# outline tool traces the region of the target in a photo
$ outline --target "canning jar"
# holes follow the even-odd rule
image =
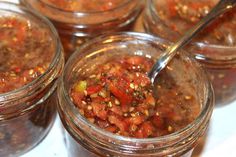
[[[2,157],[19,156],[36,146],[47,134],[54,123],[56,112],[55,102],[56,98],[55,90],[57,85],[56,81],[64,63],[62,48],[56,31],[52,24],[47,19],[36,13],[16,4],[4,2],[0,2],[0,30],[1,34],[0,39],[0,156]]]
[[[236,99],[236,54],[235,25],[236,18],[235,9],[231,10],[233,11],[228,12],[221,16],[212,23],[205,29],[185,48],[194,54],[196,59],[202,63],[208,73],[214,88],[216,100],[216,104],[221,105],[230,103]],[[217,0],[202,0],[198,1],[178,0],[170,0],[166,1],[160,0],[147,0],[147,6],[145,12],[145,17],[143,22],[146,32],[154,34],[162,38],[175,42],[185,31],[189,29],[197,22],[208,13],[211,8],[219,1]]]
[[[134,22],[138,16],[141,10],[142,6],[142,0],[92,0],[68,1],[64,0],[60,1],[52,0],[22,0],[22,3],[28,7],[37,10],[50,19],[56,27],[59,33],[66,54],[66,58],[78,47],[83,43],[89,39],[94,37],[102,33],[129,30],[133,29]]]
[[[214,102],[214,97],[212,88],[204,72],[196,61],[184,52],[179,53],[164,70],[157,77],[156,86],[149,88],[150,81],[142,69],[150,69],[154,60],[159,57],[168,45],[167,41],[145,34],[127,32],[101,36],[86,43],[77,51],[71,56],[66,65],[58,85],[58,109],[61,120],[66,130],[65,135],[66,144],[69,157],[122,156],[126,157],[131,156],[140,157],[151,156],[155,157],[172,156],[176,156],[189,157],[198,140],[206,131],[212,113]],[[152,92],[153,88],[157,88],[157,95],[154,97]]]

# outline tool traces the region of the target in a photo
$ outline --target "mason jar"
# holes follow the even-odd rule
[[[57,78],[62,69],[64,64],[63,51],[56,31],[52,24],[47,19],[36,13],[16,4],[5,2],[0,2],[0,30],[1,34],[0,39],[0,157],[9,157],[18,156],[30,150],[42,141],[49,131],[53,124],[55,119],[56,111],[55,105],[56,101],[56,96]]]
[[[232,102],[236,99],[236,84],[235,80],[236,72],[236,64],[235,29],[235,24],[236,18],[235,9],[232,9],[232,11],[226,13],[218,18],[205,29],[195,37],[191,43],[186,47],[205,68],[211,80],[215,92],[216,104],[220,105],[224,105],[228,104]],[[181,0],[177,2],[176,0],[165,1],[161,0],[148,0],[143,22],[146,31],[155,35],[173,42],[177,41],[180,36],[182,35],[208,13],[213,6],[219,1],[217,0],[211,0],[189,1]]]
[[[33,9],[38,11],[50,19],[58,30],[65,52],[66,59],[68,58],[72,52],[83,43],[88,40],[100,34],[109,32],[126,31],[132,29],[135,21],[139,14],[142,8],[142,0],[110,0],[106,1],[102,0],[95,0],[89,1],[85,0],[79,1],[66,1],[44,0],[40,1],[36,0],[21,0],[22,4],[26,5],[28,8]]]
[[[146,76],[140,73],[142,67],[150,69],[150,60],[155,61],[164,51],[168,47],[169,43],[162,39],[147,34],[137,33],[125,32],[101,36],[84,44],[82,47],[71,56],[66,65],[58,85],[58,109],[61,121],[65,129],[65,142],[69,157],[78,157],[118,156],[127,157],[131,156],[140,157],[152,156],[154,157],[173,156],[190,157],[195,146],[199,138],[205,133],[209,123],[214,104],[214,97],[212,88],[204,72],[196,61],[183,51],[176,56],[171,62],[157,77],[157,87],[156,104],[153,95],[146,94],[152,89],[146,90],[144,95],[140,95],[139,89],[147,84]],[[135,79],[127,84],[127,77],[134,72],[138,74],[133,76]],[[137,103],[138,99],[147,99],[148,103],[146,105]],[[172,127],[178,124],[183,125],[178,129]],[[109,70],[102,73],[96,73],[102,70]],[[130,64],[126,70],[122,69]],[[112,74],[120,76],[115,78]],[[101,85],[99,81],[104,81]],[[130,91],[136,91],[134,94]]]

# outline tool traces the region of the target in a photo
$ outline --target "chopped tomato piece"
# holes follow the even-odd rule
[[[120,116],[124,115],[123,114],[123,113],[120,106],[113,105],[110,109],[110,111],[111,111]]]
[[[93,97],[95,98],[91,98],[92,102],[100,103],[105,101],[105,99],[101,97]]]
[[[110,126],[109,122],[104,120],[97,120],[97,122],[98,126],[102,128],[106,128],[106,127]]]
[[[146,98],[146,102],[144,102],[150,105],[155,106],[155,98],[151,95],[147,95]]]
[[[118,128],[115,126],[109,126],[105,128],[106,130],[113,133],[117,131]]]
[[[163,119],[159,116],[156,115],[151,118],[151,122],[158,128],[163,128],[164,127],[164,123]]]
[[[151,83],[150,80],[147,75],[139,72],[138,71],[134,77],[134,83],[137,85],[146,86]]]
[[[76,92],[72,92],[71,95],[72,98],[74,103],[80,108],[84,108],[85,105],[82,103],[83,94],[81,93]]]
[[[145,121],[145,117],[141,115],[137,115],[139,116],[130,117],[128,120],[130,124],[138,125],[144,122]]]
[[[126,121],[120,119],[119,117],[111,115],[111,116],[108,117],[109,122],[112,124],[116,125],[119,129],[121,132],[126,132],[124,131],[128,130],[129,124],[128,126],[128,122],[127,124]]]
[[[175,0],[166,0],[169,12],[171,18],[172,17],[173,17],[177,15],[176,4]]]
[[[91,105],[93,109],[94,114],[99,118],[103,120],[106,120],[107,116],[107,113],[105,104],[102,104],[93,102],[92,104],[91,102]]]
[[[146,138],[152,135],[154,130],[153,126],[152,125],[148,120],[147,122],[145,122],[141,125],[140,129],[136,132],[136,136],[139,138]]]
[[[118,88],[120,87],[118,86],[116,86],[112,83],[110,83],[109,87],[112,93],[113,94],[118,98],[121,103],[122,111],[127,112],[130,106],[130,104],[132,101],[132,96],[127,93],[126,92],[123,88],[123,90]]]
[[[87,87],[87,89],[86,90],[88,95],[91,95],[99,92],[102,88],[102,86],[100,85],[96,85],[92,86]]]

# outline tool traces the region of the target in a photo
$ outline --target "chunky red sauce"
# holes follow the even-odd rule
[[[52,43],[52,39],[47,29],[43,27],[30,22],[25,19],[14,16],[0,17],[0,33],[1,31],[0,40],[0,94],[14,90],[19,88],[27,84],[42,75],[49,66],[54,55],[54,48]]]
[[[121,5],[126,1],[124,0],[78,0],[43,0],[45,3],[57,8],[68,11],[72,11],[87,12],[101,11],[105,11],[113,9]]]
[[[215,6],[218,1],[210,0],[200,0],[196,1],[186,0],[167,0],[165,1],[161,0],[156,2],[156,9],[158,12],[158,14],[165,24],[173,30],[181,35],[182,34],[193,26],[201,19],[208,14],[211,9]],[[231,10],[233,11],[228,12],[216,20],[197,37],[195,41],[201,41],[207,43],[219,45],[235,45],[236,41],[235,35],[236,17],[235,10]]]
[[[20,88],[21,87],[28,84],[45,73],[51,63],[55,53],[55,44],[53,41],[52,34],[50,30],[45,24],[41,23],[36,19],[31,19],[32,17],[22,13],[21,15],[7,12],[8,15],[2,14],[0,18],[0,91],[0,95]],[[55,117],[55,94],[53,95],[48,94],[49,90],[52,92],[51,87],[54,81],[45,87],[40,87],[45,89],[37,95],[34,93],[26,93],[24,98],[22,98],[16,101],[9,100],[9,102],[2,99],[0,103],[1,108],[0,109],[1,116],[0,121],[0,156],[18,156],[32,148],[44,138],[53,124]],[[21,111],[24,106],[29,106],[27,110]],[[13,104],[16,109],[14,111],[12,106]],[[37,102],[36,106],[33,105]]]
[[[127,31],[133,29],[134,23],[141,10],[141,0],[39,0],[22,0],[22,3],[31,8],[37,10],[47,17],[52,21],[54,25],[57,29],[63,46],[64,47],[65,57],[66,61],[69,58],[70,54],[74,53],[83,43],[101,34],[109,32]]]
[[[185,90],[175,82],[173,78],[164,71],[159,75],[157,87],[158,93],[157,98],[153,98],[153,86],[151,86],[150,81],[146,74],[153,64],[153,60],[140,56],[133,56],[117,56],[107,61],[94,70],[85,75],[79,76],[71,88],[70,95],[74,103],[78,108],[80,113],[92,123],[108,131],[119,135],[140,138],[157,137],[172,133],[184,127],[193,121],[199,113],[200,107],[195,97],[189,92]]]
[[[195,45],[197,44],[190,45],[190,51],[199,56],[200,55],[206,57],[203,61],[199,59],[203,64],[206,68],[213,85],[217,104],[227,104],[235,100],[236,96],[236,84],[234,79],[236,76],[235,54],[236,36],[236,18],[235,9],[226,13],[214,21],[195,38],[194,37],[194,42],[200,42],[206,45]],[[147,20],[146,26],[151,32],[171,41],[175,41],[189,29],[197,23],[201,19],[208,14],[209,11],[215,6],[218,1],[210,0],[200,0],[196,1],[188,0],[153,0],[153,5],[155,6],[158,17],[155,18],[160,19],[159,23],[153,24],[151,19]]]

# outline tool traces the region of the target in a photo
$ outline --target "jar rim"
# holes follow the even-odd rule
[[[84,16],[94,14],[102,14],[106,13],[113,12],[122,8],[133,1],[134,0],[127,0],[123,3],[120,5],[118,5],[118,6],[108,10],[102,11],[93,11],[89,12],[75,11],[70,11],[64,10],[55,6],[51,5],[46,3],[41,0],[37,0],[41,3],[54,10],[60,11],[62,13],[67,14],[71,14],[71,13],[75,15],[82,16]],[[28,4],[26,1],[28,0],[23,0],[24,4],[26,2]]]
[[[44,79],[46,79],[47,76],[52,73],[53,70],[57,65],[59,61],[59,59],[62,55],[62,48],[60,44],[60,42],[57,31],[56,30],[52,23],[46,18],[35,11],[34,10],[30,10],[25,7],[15,3],[2,1],[4,2],[0,2],[0,10],[4,9],[5,11],[12,12],[18,14],[21,12],[32,15],[38,19],[40,19],[43,23],[47,25],[49,30],[52,35],[53,40],[54,38],[55,49],[55,53],[49,66],[44,73],[35,79],[23,86],[14,90],[4,93],[0,93],[0,102],[3,103],[6,101],[10,101],[19,99],[20,98],[24,97],[29,93],[29,89],[30,91],[34,91],[33,85],[37,84],[41,84]],[[7,9],[3,7],[7,5]]]
[[[119,141],[121,140],[127,142],[136,141],[134,142],[141,143],[160,142],[164,140],[169,140],[178,139],[181,135],[197,126],[202,122],[205,117],[209,117],[211,115],[214,103],[214,97],[212,87],[210,81],[208,80],[206,75],[202,76],[204,79],[208,93],[207,91],[207,98],[203,103],[205,104],[197,118],[191,123],[185,127],[178,131],[168,135],[152,138],[147,138],[141,139],[139,138],[127,137],[119,135],[116,135],[96,126],[93,124],[88,122],[88,120],[80,114],[78,110],[75,110],[74,104],[73,103],[69,96],[68,92],[65,87],[64,81],[64,77],[66,69],[67,69],[73,60],[76,56],[77,53],[74,53],[69,59],[65,66],[65,70],[64,70],[60,79],[60,91],[62,91],[63,96],[64,96],[70,111],[69,112],[73,114],[73,118],[71,116],[70,118],[73,122],[73,124],[77,125],[77,121],[79,121],[83,123],[83,125],[88,125],[88,129],[89,128],[95,132],[105,137],[111,138]],[[130,37],[136,39],[149,40],[153,40],[153,43],[163,42],[169,44],[169,42],[163,39],[148,34],[135,32],[121,32],[117,33],[113,33],[108,36],[107,35],[103,35],[94,39],[91,40],[80,47],[76,52],[78,52],[89,45],[94,44],[98,41],[107,41],[104,39],[111,39],[111,40],[108,41],[111,42],[113,36],[114,37]],[[204,71],[199,65],[196,61],[192,60],[199,67],[202,72]],[[76,118],[76,120],[72,119]]]
[[[221,64],[219,63],[226,65],[224,66],[232,65],[236,64],[236,55],[234,56],[230,55],[226,57],[216,58],[202,54],[203,53],[198,53],[195,51],[193,55],[194,55],[196,59],[201,61],[204,62],[208,62],[214,64]],[[229,51],[236,51],[236,44],[235,46],[219,45],[213,44],[209,44],[202,42],[195,42],[190,45],[196,47],[192,49],[194,49],[209,48],[207,49],[214,50],[221,50],[222,52]]]

